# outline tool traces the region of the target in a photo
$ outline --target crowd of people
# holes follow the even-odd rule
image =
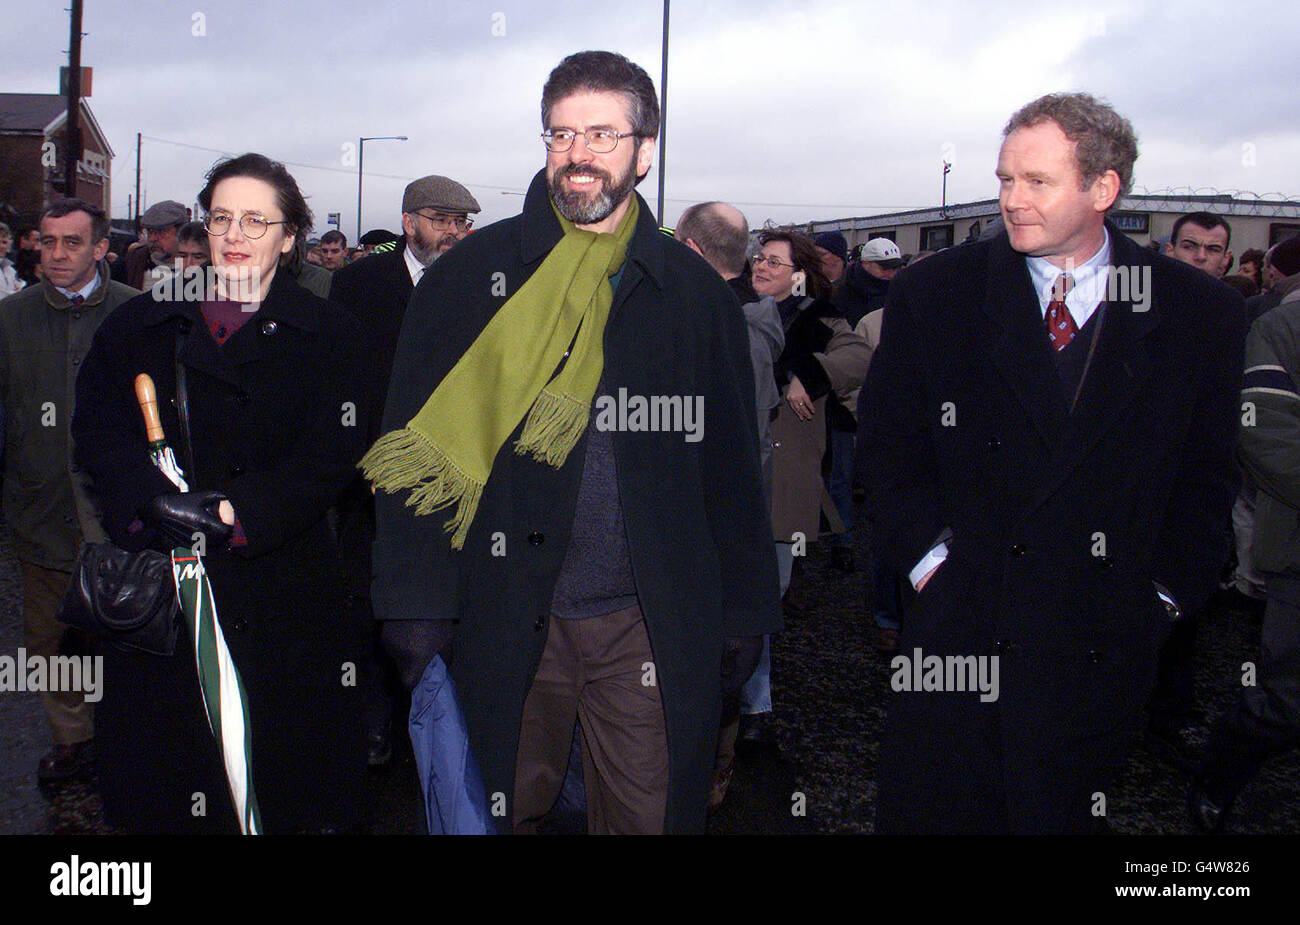
[[[395,713],[412,697],[412,731],[433,690],[452,716],[416,763],[460,755],[455,775],[422,773],[430,831],[539,832],[576,787],[589,832],[696,832],[727,797],[739,742],[770,738],[772,644],[785,615],[815,616],[799,594],[801,559],[820,540],[836,570],[869,572],[861,616],[905,683],[893,684],[877,782],[879,832],[1093,832],[1105,828],[1105,790],[1141,728],[1175,739],[1196,714],[1190,676],[1198,621],[1216,592],[1263,616],[1259,670],[1215,730],[1188,793],[1195,824],[1216,831],[1261,763],[1300,742],[1298,479],[1300,237],[1232,259],[1229,222],[1210,212],[1182,216],[1164,246],[1140,248],[1106,219],[1131,184],[1137,143],[1129,121],[1087,93],[1045,95],[1010,117],[999,156],[1000,216],[961,245],[910,256],[881,236],[852,251],[841,233],[750,227],[741,211],[721,201],[692,205],[666,235],[634,188],[650,168],[661,119],[652,79],[620,54],[587,51],[563,59],[541,90],[545,165],[531,180],[521,215],[473,230],[480,204],[462,183],[434,174],[410,183],[401,200],[401,232],[311,236],[314,218],[293,175],[262,153],[221,160],[203,179],[199,221],[179,201],[158,202],[142,215],[143,238],[112,258],[105,211],[78,198],[50,202],[32,229],[0,230],[0,383],[4,393],[4,511],[21,571],[26,651],[41,658],[81,649],[105,658],[102,703],[65,690],[42,697],[55,745],[36,771],[49,784],[96,769],[107,821],[132,832],[240,832],[240,820],[193,662],[80,638],[57,618],[82,543],[170,551],[181,537],[200,542],[226,642],[247,696],[252,779],[265,832],[350,832],[363,826],[365,769],[391,760]],[[164,432],[183,448],[184,492],[154,465],[133,389],[140,372],[155,381]],[[1143,273],[1154,302],[1114,283]],[[855,520],[870,519],[870,547],[855,549]]]

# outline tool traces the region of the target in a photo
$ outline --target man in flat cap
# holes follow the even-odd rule
[[[482,211],[478,202],[462,184],[443,176],[431,175],[415,180],[404,189],[401,218],[404,235],[394,247],[343,267],[334,273],[328,298],[353,310],[363,323],[370,345],[365,355],[372,368],[367,398],[372,431],[367,442],[372,444],[378,437],[393,358],[406,307],[414,289],[429,265],[466,235],[473,222],[468,215]],[[355,605],[369,610],[370,548],[374,533],[373,499],[366,484],[358,477],[346,490],[340,504],[340,539],[356,585],[352,590]],[[384,764],[388,758],[388,702],[381,696],[372,697],[373,714],[369,718],[371,764]],[[409,689],[418,678],[404,680]]]
[[[178,201],[166,200],[157,203],[147,209],[141,218],[141,225],[147,233],[147,245],[131,246],[120,265],[124,267],[122,281],[133,288],[144,290],[161,280],[167,279],[175,270],[175,264],[178,248],[178,232],[180,227],[190,221],[190,211]]]

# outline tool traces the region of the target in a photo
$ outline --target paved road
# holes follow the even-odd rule
[[[863,613],[864,577],[861,571],[847,577],[829,568],[825,550],[814,545],[806,562],[801,593],[805,616],[788,621],[787,631],[774,642],[774,730],[780,753],[740,763],[727,804],[710,822],[708,831],[719,834],[776,832],[870,833],[874,811],[876,747],[883,722],[889,674],[888,660],[873,651]],[[93,782],[79,782],[43,793],[35,783],[34,766],[51,744],[36,695],[0,693],[0,833],[105,833]],[[1109,805],[1112,828],[1121,833],[1183,833],[1191,831],[1182,810],[1183,783],[1175,756],[1153,741],[1143,741],[1133,755]],[[1206,621],[1198,665],[1198,692],[1211,720],[1229,706],[1240,663],[1253,657],[1258,643],[1258,627],[1244,614],[1217,610]],[[1300,833],[1300,754],[1274,761],[1243,795],[1229,831],[1245,833]],[[398,748],[392,765],[369,775],[369,829],[374,833],[417,833],[423,829],[419,793],[408,748]],[[7,530],[0,523],[0,654],[13,654],[22,641],[16,566],[9,551]],[[1203,744],[1204,728],[1191,737]]]

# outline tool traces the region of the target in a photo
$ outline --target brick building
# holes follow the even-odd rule
[[[58,94],[0,93],[0,221],[16,226],[35,221],[45,204],[63,195],[60,189],[65,171],[63,144],[66,122],[66,99]],[[112,150],[84,97],[80,102],[80,122],[83,152],[78,166],[76,195],[110,212]]]

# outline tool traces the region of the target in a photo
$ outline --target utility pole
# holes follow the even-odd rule
[[[663,227],[666,166],[666,121],[669,39],[669,18],[670,0],[664,0],[661,63],[660,138],[660,154],[658,170],[657,224]]]
[[[64,143],[64,197],[73,197],[77,196],[77,168],[82,152],[79,118],[81,91],[81,50],[82,0],[72,0],[71,14],[68,79],[66,92],[67,110]]]
[[[138,132],[137,137],[135,185],[134,226],[134,231],[138,239],[141,228],[140,222],[141,206],[141,198],[140,194],[141,184],[141,156],[142,134]]]

